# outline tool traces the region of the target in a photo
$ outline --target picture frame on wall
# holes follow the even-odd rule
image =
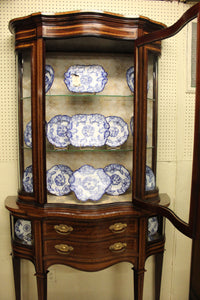
[[[190,22],[187,27],[187,92],[190,93],[195,93],[196,85],[196,54],[197,34],[197,22],[195,19],[194,21]]]

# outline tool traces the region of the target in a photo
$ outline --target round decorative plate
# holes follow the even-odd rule
[[[107,71],[106,73],[102,66],[98,65],[72,65],[64,74],[64,81],[67,87],[71,92],[80,93],[96,93],[101,92],[104,88],[108,80],[107,77]]]
[[[31,121],[27,123],[24,133],[24,140],[25,144],[29,147],[32,147],[32,125]]]
[[[128,86],[132,93],[133,91],[134,93],[134,66],[132,66],[127,70],[126,74],[126,78]]]
[[[130,120],[130,127],[132,135],[133,135],[134,121],[134,116],[132,116]]]
[[[71,117],[70,117],[66,115],[56,115],[48,122],[47,127],[47,137],[50,143],[59,148],[63,148],[69,145],[70,143],[67,133],[68,129],[69,122],[70,124]]]
[[[158,219],[155,215],[154,217],[150,217],[148,220],[148,237],[153,235],[157,233],[158,229]]]
[[[152,170],[149,166],[146,166],[146,175],[145,186],[145,190],[148,191],[155,189],[155,176]]]
[[[101,198],[110,184],[111,183],[110,176],[106,175],[103,169],[96,169],[93,167],[89,165],[84,165],[74,172],[72,176],[71,176],[69,180],[70,184],[70,189],[73,190],[77,198],[81,201],[85,201],[91,199],[89,200],[97,201]]]
[[[117,164],[110,164],[104,168],[105,173],[110,177],[111,182],[110,186],[106,189],[106,193],[112,195],[118,195],[123,194],[126,192],[130,185],[131,181],[130,173],[129,172],[123,165]]]
[[[45,93],[47,93],[51,87],[53,83],[54,79],[54,71],[51,65],[46,65],[45,68]]]
[[[106,119],[103,115],[99,114],[79,114],[72,116],[70,123],[68,127],[68,136],[71,144],[76,147],[96,147],[103,146],[105,143],[109,134],[109,125],[106,120]]]
[[[23,241],[27,244],[31,245],[31,241],[32,237],[31,232],[31,221],[22,219],[18,219],[15,224],[15,234],[17,237],[18,238]]]
[[[116,116],[108,116],[110,117],[106,117],[106,121],[107,121],[110,127],[109,132],[110,133],[106,141],[106,144],[111,147],[116,147],[122,145],[127,140],[129,133],[128,126],[126,122],[120,117]]]
[[[23,186],[25,191],[29,193],[32,193],[33,191],[33,178],[32,169],[32,165],[31,165],[27,167],[24,172],[23,181]]]
[[[73,173],[71,169],[67,166],[63,165],[56,165],[47,171],[47,190],[52,194],[54,194],[58,196],[62,196],[68,194],[70,191],[69,179],[70,177]]]

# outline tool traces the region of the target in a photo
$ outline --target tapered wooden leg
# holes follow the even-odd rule
[[[21,271],[20,262],[20,258],[13,255],[12,259],[13,267],[14,280],[15,294],[16,300],[21,300]]]
[[[38,299],[39,300],[47,300],[47,273],[42,274],[38,273],[36,273],[37,283]]]
[[[163,252],[160,253],[156,255],[155,256],[155,300],[159,300],[160,298],[161,281],[162,275],[163,259]]]
[[[142,270],[137,270],[133,268],[134,272],[134,300],[142,300],[143,298],[143,294],[144,278],[144,274],[145,270],[144,269]]]

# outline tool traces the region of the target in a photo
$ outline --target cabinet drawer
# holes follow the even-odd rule
[[[112,239],[102,242],[80,242],[64,240],[48,240],[44,242],[44,251],[45,259],[53,258],[56,259],[68,260],[72,258],[78,260],[88,260],[90,263],[98,259],[104,259],[108,258],[116,257],[136,256],[138,251],[137,238],[133,238],[129,237],[129,238]]]
[[[129,236],[136,235],[138,230],[138,224],[137,219],[129,218],[120,218],[116,220],[91,220],[86,222],[82,221],[66,220],[62,221],[45,221],[43,225],[43,234],[45,240],[50,239],[65,239],[67,235],[70,239],[72,238],[82,240],[93,240],[91,241],[107,238],[113,236],[118,236],[122,233],[123,237]]]

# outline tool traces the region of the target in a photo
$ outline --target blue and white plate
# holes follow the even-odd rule
[[[134,121],[134,116],[132,116],[130,120],[130,129],[133,136]]]
[[[145,186],[145,190],[148,191],[154,190],[156,186],[155,177],[155,176],[152,170],[149,166],[146,166],[146,175]]]
[[[18,219],[15,223],[15,234],[17,237],[18,238],[26,243],[26,244],[31,245],[32,241],[31,228],[31,221],[22,219]]]
[[[158,231],[158,219],[155,215],[154,217],[150,217],[148,220],[148,237],[155,235]]]
[[[69,140],[72,145],[76,147],[99,147],[104,145],[109,135],[109,125],[106,120],[106,119],[103,115],[99,114],[79,114],[72,116],[72,117],[68,127],[68,134]]]
[[[126,122],[120,117],[116,116],[108,116],[110,117],[106,117],[106,121],[107,121],[110,127],[109,132],[110,133],[106,142],[106,146],[107,145],[111,147],[116,147],[121,145],[126,142],[127,139],[129,134],[128,126]]]
[[[73,190],[76,196],[80,201],[84,201],[88,200],[97,201],[101,198],[110,184],[111,182],[110,177],[106,174],[105,173],[103,169],[99,168],[100,169],[95,169],[95,168],[89,165],[84,165],[74,172],[72,176],[71,176],[69,180],[70,184],[70,189]]]
[[[123,165],[117,164],[110,164],[104,168],[105,173],[110,177],[111,181],[111,182],[110,186],[106,189],[106,193],[112,195],[118,195],[123,194],[126,192],[130,185],[131,181],[130,173],[129,172]]]
[[[72,65],[74,66],[70,66],[68,70],[64,74],[64,81],[67,87],[71,92],[80,93],[96,93],[101,92],[104,88],[108,80],[107,77],[107,71],[106,73],[102,66],[98,65]]]
[[[70,117],[66,115],[56,115],[48,122],[47,127],[47,137],[50,143],[59,148],[63,148],[68,146],[70,143],[67,133],[68,129],[69,122],[70,124],[71,117]]]
[[[32,169],[32,165],[31,165],[27,167],[24,172],[23,179],[23,186],[25,191],[29,193],[32,193],[33,191],[33,178]]]
[[[126,74],[126,78],[128,86],[132,93],[133,91],[134,93],[134,66],[132,66],[127,70]]]
[[[67,166],[63,165],[56,165],[47,171],[47,190],[52,194],[54,194],[58,196],[62,196],[68,194],[70,191],[69,179],[70,177],[73,173],[71,169]]]
[[[27,123],[24,133],[24,140],[25,144],[29,147],[32,147],[32,125],[31,121]]]
[[[51,87],[53,83],[54,79],[54,71],[51,65],[46,65],[45,68],[45,93],[47,93]]]

